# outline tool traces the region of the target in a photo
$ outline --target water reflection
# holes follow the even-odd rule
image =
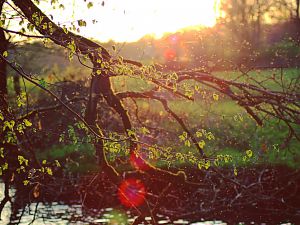
[[[19,210],[15,218],[21,218],[17,220],[11,221],[11,203],[6,204],[3,210],[0,225],[9,224],[15,224],[26,225],[31,224],[36,225],[45,224],[49,225],[86,224],[94,224],[123,225],[131,224],[137,216],[131,214],[129,210],[125,211],[121,209],[107,208],[99,210],[94,209],[84,210],[81,204],[65,204],[60,202],[44,203],[32,203],[23,210],[25,211]],[[174,220],[162,215],[156,215],[159,219],[157,224],[165,224],[182,225],[186,224],[195,225],[226,225],[227,223],[220,221],[211,221],[191,222],[181,219]],[[3,199],[4,185],[1,181],[0,184],[0,199]],[[145,218],[149,225],[151,220],[150,216]],[[289,223],[285,223],[284,225],[292,225]],[[245,223],[239,223],[239,225],[243,225]],[[14,189],[10,192],[14,193]]]

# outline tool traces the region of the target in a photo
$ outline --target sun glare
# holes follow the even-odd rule
[[[70,21],[69,18],[76,19],[83,19],[87,20],[88,24],[82,31],[85,36],[94,38],[103,41],[113,40],[120,42],[128,42],[135,41],[146,35],[151,35],[157,38],[162,37],[164,33],[170,32],[174,32],[181,29],[193,26],[204,26],[209,27],[214,25],[216,21],[217,7],[218,0],[187,0],[183,1],[177,0],[106,0],[102,1],[94,1],[93,8],[87,9],[87,2],[81,1],[65,1],[69,3],[63,14],[53,14],[57,21]],[[98,22],[91,23],[93,20]]]

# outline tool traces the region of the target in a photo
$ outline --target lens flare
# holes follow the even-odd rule
[[[137,207],[143,204],[145,200],[146,191],[144,185],[140,180],[131,178],[123,181],[120,186],[118,192],[119,199],[124,206],[129,207]]]
[[[170,48],[168,49],[166,49],[164,53],[165,60],[170,61],[174,60],[176,56],[176,51]]]
[[[145,161],[144,159],[147,157],[142,157],[144,156],[140,154],[142,153],[138,153],[132,152],[130,156],[130,162],[132,166],[133,167],[138,170],[142,170],[144,171],[149,169],[149,167]]]
[[[171,44],[173,44],[174,45],[178,43],[178,36],[176,35],[171,35],[169,38],[170,45]]]

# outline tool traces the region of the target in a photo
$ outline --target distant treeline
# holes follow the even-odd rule
[[[300,20],[291,20],[280,23],[272,24],[265,24],[261,26],[260,37],[259,41],[252,39],[242,39],[231,30],[224,24],[220,23],[211,28],[195,29],[182,30],[171,34],[166,34],[162,39],[156,39],[150,36],[146,36],[137,42],[127,43],[116,43],[112,41],[106,43],[102,43],[113,55],[140,61],[144,63],[152,63],[159,64],[167,70],[171,70],[190,68],[200,68],[206,71],[221,70],[230,70],[238,68],[253,68],[300,67]],[[70,63],[68,57],[68,52],[62,48],[52,45],[50,42],[47,49],[41,42],[35,42],[11,46],[9,51],[25,70],[32,73],[47,74],[57,74],[68,69],[72,77],[79,73],[74,68],[88,69],[81,66],[76,56]]]
[[[105,46],[111,49],[116,49],[113,52],[124,57],[142,61],[146,63],[157,62],[170,69],[178,69],[199,67],[208,70],[216,70],[233,69],[237,67],[257,67],[261,68],[268,67],[300,67],[300,24],[299,20],[292,20],[274,24],[266,24],[261,26],[260,40],[242,39],[238,36],[224,24],[217,24],[215,27],[196,30],[185,30],[175,33],[166,35],[160,39],[155,39],[148,35],[137,42],[131,43],[115,43],[113,42],[105,43]],[[116,46],[112,48],[108,46]]]

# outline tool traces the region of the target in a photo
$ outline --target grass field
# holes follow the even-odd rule
[[[252,159],[252,163],[284,164],[290,167],[300,167],[300,144],[295,138],[290,141],[289,145],[282,146],[288,134],[288,128],[284,123],[271,118],[261,127],[257,126],[254,120],[249,116],[245,110],[234,102],[225,98],[218,101],[204,101],[200,96],[194,101],[189,101],[180,99],[174,100],[169,100],[169,107],[183,119],[191,131],[195,132],[199,129],[204,129],[213,133],[215,137],[215,141],[207,141],[204,149],[207,155],[228,154],[232,155],[234,159],[234,164],[239,165],[245,164],[242,159],[247,149],[251,149],[254,154]],[[183,131],[179,124],[166,113],[161,104],[154,100],[137,100],[137,104],[139,109],[139,115],[144,121],[148,118],[153,118],[160,127],[176,133],[169,138],[164,137],[164,144],[172,146],[178,151],[186,153],[190,151],[196,153],[196,148],[191,145],[190,148],[179,143],[178,137]],[[256,84],[252,78],[258,81],[265,81],[264,84],[268,89],[275,91],[280,91],[282,82],[286,87],[300,75],[300,69],[277,69],[275,70],[259,70],[249,72],[248,78],[242,77],[236,81]],[[120,92],[129,90],[134,91],[143,91],[148,90],[152,87],[143,80],[143,85],[139,85],[140,81],[136,79],[122,80],[116,79],[115,83],[115,89]],[[240,75],[240,72],[229,71],[231,72],[216,72],[215,75],[225,79],[234,79]],[[297,133],[300,134],[300,127],[295,125],[294,127]],[[131,106],[132,102],[128,101],[127,106]]]
[[[208,88],[208,95],[206,100],[197,95],[194,101],[189,101],[181,99],[170,99],[168,103],[171,109],[183,119],[189,129],[194,133],[200,129],[204,129],[208,132],[212,132],[215,138],[214,140],[206,140],[204,150],[206,154],[212,157],[221,154],[227,154],[232,156],[233,162],[236,166],[250,165],[248,161],[242,161],[246,150],[250,149],[254,152],[250,163],[258,164],[262,163],[275,164],[283,164],[295,168],[300,168],[300,143],[293,138],[288,145],[283,148],[282,144],[288,134],[288,130],[285,124],[276,120],[271,118],[261,127],[257,126],[254,120],[247,114],[245,110],[234,102],[226,98],[221,98],[217,101],[213,100]],[[169,131],[169,135],[159,136],[151,135],[155,138],[160,138],[156,141],[162,145],[171,147],[178,152],[197,154],[197,149],[192,145],[187,147],[180,142],[178,136],[182,134],[183,130],[175,120],[165,111],[160,103],[154,100],[137,99],[136,103],[139,109],[139,117],[146,125],[153,126],[160,126],[161,128]],[[48,150],[39,155],[40,158],[62,159],[70,157],[68,164],[72,170],[79,171],[92,170],[97,168],[86,164],[92,160],[93,151],[90,145],[76,146],[54,146]],[[250,78],[254,78],[259,81],[266,80],[265,85],[272,90],[278,91],[280,86],[274,79],[266,79],[274,77],[286,84],[286,86],[300,75],[300,69],[266,70],[251,71],[248,78],[244,77],[238,80],[239,82],[256,83]],[[153,86],[150,82],[134,78],[117,77],[119,78],[113,78],[113,86],[116,92],[129,91],[127,90],[140,92],[150,90]],[[238,72],[231,71],[229,72],[216,72],[215,75],[226,79],[233,79],[241,74]],[[26,82],[27,89],[28,93],[34,96],[31,101],[36,101],[40,92],[37,88]],[[125,104],[129,110],[132,119],[135,120],[135,106],[131,100],[125,100]],[[295,126],[295,130],[299,135],[300,131],[300,126]],[[12,80],[9,78],[9,88],[12,89]],[[72,73],[75,72],[71,69],[64,73]],[[45,77],[45,81],[51,81],[49,77]],[[83,157],[72,157],[79,154]],[[135,126],[143,126],[135,122]],[[159,162],[160,165],[165,165],[164,162]]]

